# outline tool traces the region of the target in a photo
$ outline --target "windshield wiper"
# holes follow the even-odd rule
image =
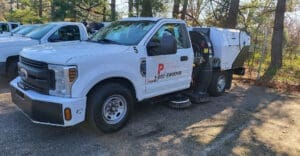
[[[105,39],[99,39],[98,42],[103,43],[116,44],[121,44],[117,42],[109,39],[103,38]]]

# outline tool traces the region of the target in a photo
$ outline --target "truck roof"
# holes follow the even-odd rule
[[[62,21],[64,22],[51,22],[48,24],[62,25],[67,25],[71,24],[76,25],[82,25],[82,23],[78,22],[66,22]]]
[[[159,21],[164,20],[176,22],[181,22],[179,23],[186,22],[180,19],[165,18],[153,17],[128,17],[130,18],[126,18],[119,20],[122,21]]]

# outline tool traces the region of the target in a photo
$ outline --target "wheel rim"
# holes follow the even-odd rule
[[[102,111],[102,113],[104,120],[109,124],[114,124],[118,123],[125,117],[127,109],[127,103],[124,97],[120,95],[113,95],[109,97],[105,100]]]
[[[218,93],[219,92],[223,92],[226,84],[226,80],[224,75],[222,75],[218,77],[217,86]]]

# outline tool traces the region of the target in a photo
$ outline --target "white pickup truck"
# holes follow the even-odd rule
[[[73,42],[77,43],[84,40],[88,40],[88,35],[85,27],[82,23],[68,22],[54,22],[52,23],[44,24],[37,27],[32,31],[28,33],[24,36],[20,36],[5,38],[0,38],[0,75],[7,75],[11,79],[17,77],[17,63],[19,59],[19,52],[25,47],[29,47],[35,45],[42,45],[50,43],[59,42]]]
[[[172,98],[174,94],[185,93],[197,101],[197,94],[207,90],[212,95],[220,95],[225,89],[230,87],[232,73],[242,73],[242,64],[234,63],[239,58],[240,54],[250,43],[250,37],[238,30],[227,30],[215,28],[194,28],[188,29],[184,21],[175,19],[151,18],[129,18],[115,22],[97,33],[89,40],[84,42],[62,43],[43,45],[23,49],[20,55],[19,70],[19,76],[11,82],[12,90],[12,100],[22,112],[35,123],[59,126],[72,126],[87,120],[93,128],[97,128],[105,132],[113,132],[124,126],[132,113],[134,104],[139,101],[156,99],[158,97],[167,97]],[[226,43],[214,46],[213,40],[226,41]],[[205,74],[196,79],[198,73],[210,73],[207,78]],[[215,33],[219,33],[219,37],[211,38]],[[233,64],[240,65],[233,69]],[[226,55],[235,58],[227,59]]]
[[[0,37],[5,36],[10,36],[12,31],[16,28],[20,26],[20,23],[14,22],[0,22]]]

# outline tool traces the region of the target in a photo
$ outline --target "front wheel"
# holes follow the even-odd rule
[[[118,130],[122,128],[126,124],[130,117],[132,113],[134,100],[132,95],[129,89],[124,86],[120,84],[113,83],[109,83],[102,86],[97,87],[88,97],[87,119],[92,127],[99,129],[104,132],[113,132]]]
[[[17,77],[18,75],[18,71],[17,67],[18,69],[17,62],[18,61],[14,61],[12,62],[11,62],[8,64],[7,73],[8,80],[10,81]]]
[[[211,83],[209,88],[208,91],[211,96],[218,96],[222,95],[225,91],[227,84],[227,78],[225,72],[215,71],[213,74]]]

